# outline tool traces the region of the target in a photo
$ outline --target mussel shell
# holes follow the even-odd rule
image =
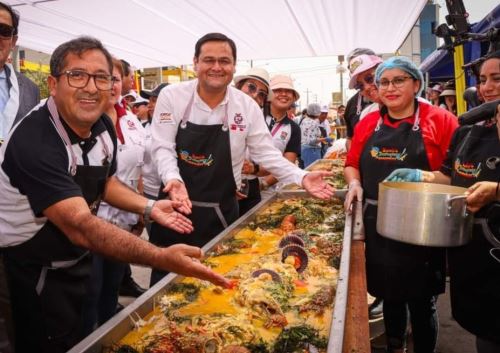
[[[276,272],[272,270],[268,269],[260,269],[255,271],[250,275],[255,278],[256,278],[265,273],[269,274],[274,282],[281,283],[282,281],[281,276]]]
[[[218,351],[219,342],[215,339],[211,338],[213,339],[208,339],[204,344],[203,349],[203,353],[217,353]]]
[[[295,230],[289,233],[288,235],[294,235],[301,238],[303,238],[308,234],[303,230],[299,229],[295,229]]]
[[[295,244],[285,246],[282,250],[282,262],[285,262],[286,258],[290,256],[293,256],[299,258],[300,262],[300,266],[296,269],[298,273],[300,273],[304,271],[307,267],[308,263],[308,256],[305,250],[305,249],[300,246]]]
[[[298,246],[304,247],[305,245],[303,240],[298,236],[294,234],[289,234],[281,239],[278,245],[279,248],[282,248],[288,245],[293,244],[300,245]]]

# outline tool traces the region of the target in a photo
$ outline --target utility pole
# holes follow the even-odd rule
[[[344,57],[343,55],[339,55],[338,58],[339,64],[337,67],[337,73],[339,73],[340,77],[340,90],[341,100],[341,104],[344,104],[344,97],[343,78],[343,74],[346,70],[344,66],[343,67]]]
[[[306,92],[306,104],[308,107],[309,103],[309,93],[312,93],[312,91],[311,91],[307,88],[305,92]]]

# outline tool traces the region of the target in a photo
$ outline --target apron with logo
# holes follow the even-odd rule
[[[396,128],[383,124],[383,111],[373,134],[366,144],[360,158],[360,171],[365,200],[364,220],[366,235],[366,266],[368,290],[374,296],[390,300],[402,300],[406,301],[419,298],[425,298],[443,292],[445,283],[445,253],[444,249],[424,247],[403,243],[386,238],[377,233],[376,228],[377,213],[378,185],[394,170],[398,168],[415,168],[430,170],[429,164],[421,131],[419,113],[417,108],[414,125],[403,121]]]
[[[91,271],[91,258],[87,250],[75,245],[51,222],[47,221],[43,227],[29,240],[21,244],[4,249],[4,260],[9,283],[16,335],[16,352],[43,352],[52,353],[65,352],[80,341],[79,332],[83,300],[86,293],[86,285]],[[68,135],[61,122],[54,102],[50,97],[47,104],[58,133],[70,150],[71,156],[70,172],[75,182],[81,187],[82,193],[93,214],[96,214],[109,172],[109,167],[112,156],[102,137],[104,159],[102,166],[76,165],[77,159]]]
[[[480,337],[500,343],[500,263],[489,253],[493,247],[486,239],[484,233],[489,231],[486,224],[486,217],[494,208],[498,210],[500,204],[496,202],[485,206],[475,214],[475,223],[471,242],[463,246],[448,249],[448,256],[450,276],[451,300],[453,316],[465,329]],[[487,162],[490,157],[500,157],[500,143],[496,126],[486,127],[479,125],[474,125],[463,140],[453,162],[451,178],[451,184],[467,188],[480,181],[498,181],[500,177],[500,164],[492,164]],[[497,211],[497,221],[500,216]]]
[[[226,106],[222,124],[206,125],[200,125],[189,122],[194,96],[194,94],[191,98],[177,132],[176,143],[179,170],[192,203],[192,213],[189,217],[193,223],[194,231],[189,234],[182,234],[153,223],[150,240],[153,244],[164,247],[179,243],[202,247],[238,218],[238,203],[236,199],[236,183],[233,175],[228,124],[228,107]],[[157,283],[166,273],[154,269],[151,278],[151,284]],[[159,199],[163,199],[167,196],[163,191],[163,184],[160,190]]]

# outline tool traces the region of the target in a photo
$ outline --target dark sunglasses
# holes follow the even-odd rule
[[[258,88],[257,85],[251,82],[246,82],[246,85],[249,93],[254,94],[258,91],[257,95],[259,98],[264,99],[267,97],[268,93],[268,92]]]
[[[363,78],[363,81],[365,82],[357,83],[354,88],[357,90],[361,90],[364,88],[364,84],[373,84],[374,82],[374,76],[372,75],[368,75]]]
[[[0,23],[0,37],[3,38],[10,38],[13,36],[14,32],[14,27],[11,26],[3,23]]]

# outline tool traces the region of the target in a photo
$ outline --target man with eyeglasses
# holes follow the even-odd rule
[[[127,187],[114,176],[116,169],[117,137],[111,120],[103,113],[110,99],[113,84],[111,56],[97,39],[82,36],[60,45],[52,54],[48,81],[50,96],[46,103],[34,110],[14,128],[0,151],[0,244],[4,252],[4,261],[10,292],[16,338],[15,346],[18,353],[38,352],[51,353],[66,352],[81,339],[80,329],[83,301],[91,268],[90,251],[121,261],[147,265],[189,276],[194,276],[228,287],[230,282],[193,259],[202,257],[201,249],[181,244],[168,248],[158,248],[128,232],[95,216],[101,199],[115,207],[143,215],[146,222],[152,219],[181,233],[189,233],[192,229],[191,221],[174,210],[182,206],[180,202],[163,200],[155,202],[148,200]]]
[[[12,65],[7,61],[11,51],[16,45],[18,32],[19,18],[19,14],[8,5],[0,1],[0,144],[3,142],[13,125],[23,118],[40,100],[40,95],[38,87],[24,75],[15,71]]]
[[[273,146],[271,135],[265,123],[258,105],[252,98],[230,85],[235,71],[236,57],[236,46],[233,40],[220,33],[210,33],[197,40],[193,62],[198,79],[166,87],[160,93],[152,121],[153,151],[158,167],[158,171],[165,186],[158,199],[166,198],[167,193],[172,200],[183,202],[183,212],[190,215],[195,231],[188,236],[170,231],[153,222],[150,241],[163,246],[184,242],[201,247],[239,217],[236,191],[241,187],[241,173],[247,147],[250,153],[250,158],[282,180],[300,184],[315,196],[323,198],[330,198],[334,191],[322,178],[330,173],[313,172],[306,174],[283,157],[279,150]],[[155,283],[163,277],[165,272],[153,271],[151,283]]]

